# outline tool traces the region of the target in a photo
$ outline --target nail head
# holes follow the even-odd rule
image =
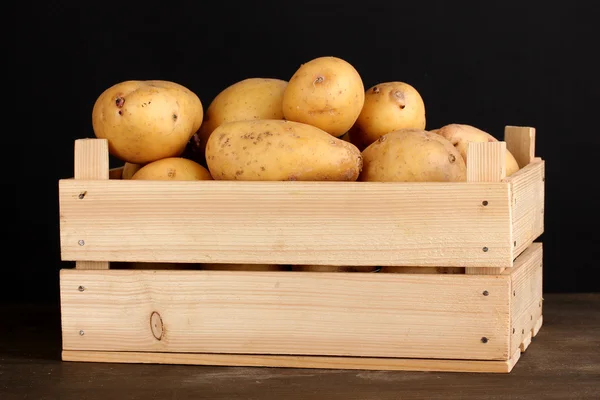
[[[488,342],[488,338],[486,337],[482,337],[481,340],[481,342],[485,344],[486,343]]]
[[[482,292],[483,296],[488,296],[489,294],[490,293],[486,290]]]
[[[84,335],[84,331],[82,330],[80,330],[79,333],[82,337]]]
[[[488,247],[483,247],[482,251],[483,249],[483,252],[488,252],[489,248],[488,250]]]
[[[488,201],[485,201],[485,199],[482,203],[483,206],[487,206],[488,205]]]
[[[78,244],[81,246],[85,245],[85,241],[84,240],[80,240],[79,239]]]
[[[82,286],[79,286],[78,289],[81,293],[82,292],[86,289]]]

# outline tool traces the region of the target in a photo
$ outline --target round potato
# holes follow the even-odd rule
[[[458,124],[448,124],[437,130],[437,134],[449,140],[459,151],[466,163],[467,158],[468,142],[497,142],[498,140],[492,135],[480,129],[470,125],[464,124]],[[506,177],[511,175],[519,170],[518,164],[511,152],[507,148],[506,153]]]
[[[191,160],[179,157],[172,157],[155,161],[145,165],[136,172],[131,178],[133,180],[167,180],[178,181],[201,180],[212,180],[211,174],[206,168]]]
[[[217,270],[240,271],[283,271],[286,269],[282,266],[273,264],[233,264],[209,263],[201,264],[201,269],[206,270]]]
[[[92,111],[92,125],[96,137],[107,139],[110,153],[121,160],[136,164],[146,164],[164,158],[178,156],[182,153],[193,134],[199,129],[203,118],[203,109],[201,101],[196,94],[181,85],[174,82],[152,80],[148,81],[127,81],[116,84],[106,90],[97,98]]]
[[[296,180],[301,181],[356,181],[362,167],[362,157],[360,151],[350,143],[334,137],[314,126],[285,120],[250,120],[225,123],[214,130],[208,140],[206,150],[206,159],[209,170],[215,180],[274,181]]]
[[[138,170],[142,168],[142,165],[138,164],[128,163],[130,162],[125,162],[122,172],[121,179],[127,180],[131,178]]]
[[[349,130],[354,124],[360,113],[363,106],[365,97],[363,81],[357,70],[345,60],[335,57],[319,57],[304,64],[294,73],[285,90],[283,98],[283,113],[286,120],[304,123],[314,126],[334,136],[339,137]]]
[[[227,122],[262,119],[283,119],[282,103],[284,92],[288,82],[284,80],[269,78],[249,78],[233,84],[221,91],[212,101],[206,111],[206,115],[195,140],[190,143],[195,146],[193,151],[203,157],[207,140],[214,129]]]
[[[372,266],[341,266],[319,265],[292,265],[291,268],[292,271],[318,272],[373,272],[377,271],[378,267]]]
[[[362,152],[363,158],[363,169],[359,181],[399,182],[449,182],[466,181],[466,164],[459,152],[448,140],[436,134],[422,130],[404,129],[386,134],[370,145]]]
[[[397,81],[380,83],[367,90],[363,108],[357,120],[352,129],[354,138],[362,147],[366,147],[387,133],[402,129],[425,129],[426,119],[425,104],[419,92],[412,86],[406,83]]]

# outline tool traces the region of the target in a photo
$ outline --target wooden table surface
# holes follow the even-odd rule
[[[273,399],[282,400],[305,399],[445,399],[450,398],[473,399],[600,399],[600,294],[572,295],[558,295],[546,294],[544,305],[544,326],[511,374],[481,374],[288,369],[77,363],[60,362],[60,321],[56,308],[28,306],[3,306],[0,327],[0,399],[76,399],[80,400],[159,399]]]

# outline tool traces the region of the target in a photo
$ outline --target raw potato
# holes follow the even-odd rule
[[[201,264],[201,269],[206,270],[216,270],[239,271],[283,271],[286,269],[282,266],[273,264],[228,264],[210,263],[205,264]]]
[[[138,170],[142,168],[142,165],[138,164],[134,164],[132,163],[126,162],[123,167],[121,179],[125,179],[126,180],[131,179],[131,178]]]
[[[183,86],[174,82],[155,80],[147,81],[125,81],[114,85],[106,90],[97,98],[92,111],[92,125],[96,137],[108,139],[110,154],[124,161],[137,164],[146,164],[160,159],[181,155],[192,135],[200,128],[203,118],[203,106],[198,96]]]
[[[133,180],[165,180],[178,181],[201,180],[212,180],[211,175],[207,169],[199,164],[191,160],[179,157],[172,157],[163,159],[147,164],[137,171],[131,178]]]
[[[412,86],[406,83],[396,81],[380,83],[367,90],[363,108],[351,131],[355,141],[359,148],[365,148],[385,134],[402,129],[425,129],[426,119],[425,104],[419,92]]]
[[[213,130],[222,124],[227,122],[262,119],[283,119],[282,103],[284,92],[288,82],[284,80],[269,78],[250,78],[238,82],[226,88],[215,97],[207,109],[205,117],[196,139],[197,152],[203,158],[207,140]]]
[[[468,142],[497,142],[498,140],[492,135],[480,129],[470,125],[462,124],[448,124],[437,131],[438,134],[447,139],[457,148],[466,162],[467,157]],[[506,153],[506,176],[509,176],[518,171],[519,167],[517,161],[507,148]]]
[[[206,156],[208,168],[215,180],[276,181],[356,181],[359,175],[362,167],[362,157],[360,151],[352,144],[337,138],[313,126],[295,122],[279,120],[256,120],[254,121],[240,121],[223,124],[214,130],[207,143]]]
[[[466,164],[458,150],[447,140],[439,135],[422,130],[405,129],[386,134],[366,148],[363,152],[363,170],[359,178],[360,181],[398,182],[453,182],[466,181]]]
[[[336,137],[341,136],[353,126],[360,113],[363,106],[365,97],[363,81],[356,69],[345,60],[335,57],[319,57],[300,66],[290,80],[283,97],[283,113],[286,120],[304,123],[317,127]]]
[[[292,271],[317,272],[374,272],[378,270],[378,267],[372,266],[340,266],[318,265],[292,265],[291,267]]]

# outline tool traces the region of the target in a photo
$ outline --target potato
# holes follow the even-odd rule
[[[356,69],[345,60],[335,57],[319,57],[301,65],[291,78],[285,90],[283,98],[283,113],[286,120],[309,124],[338,137],[345,133],[353,126],[361,111],[365,98],[363,81]]]
[[[203,118],[203,106],[197,95],[183,86],[174,82],[155,80],[147,81],[125,81],[114,85],[102,92],[95,102],[92,112],[92,125],[96,137],[108,139],[109,153],[121,160],[136,164],[145,164],[164,158],[178,156],[182,153],[191,137],[200,128]]]
[[[271,264],[230,264],[210,263],[200,264],[200,269],[207,270],[220,270],[243,271],[284,271],[285,269],[283,266]]]
[[[403,82],[396,81],[380,83],[367,90],[363,108],[352,130],[353,139],[364,148],[374,142],[386,133],[402,129],[425,129],[426,119],[425,104],[419,92],[412,86]]]
[[[243,120],[264,119],[283,119],[282,103],[284,90],[287,86],[288,82],[284,80],[269,78],[250,78],[235,83],[221,91],[212,101],[206,111],[205,117],[197,136],[197,141],[193,142],[197,148],[193,150],[203,157],[207,140],[214,129],[224,123]]]
[[[362,167],[362,159],[360,151],[352,144],[332,136],[326,132],[307,124],[281,120],[248,120],[223,124],[214,130],[207,142],[206,153],[207,164],[213,178],[217,180],[272,181],[356,181]]]
[[[372,266],[340,266],[318,265],[292,265],[291,267],[292,271],[318,272],[373,272],[377,271],[378,267]]]
[[[446,139],[436,134],[422,130],[410,129],[403,129],[386,134],[370,145],[362,152],[363,158],[363,170],[359,178],[360,181],[400,182],[447,182],[466,181],[466,164],[458,150]]]
[[[131,178],[138,170],[142,168],[143,165],[126,162],[123,167],[121,178],[126,180],[131,179]]]
[[[468,142],[497,142],[498,140],[492,135],[480,129],[470,125],[464,124],[455,124],[449,124],[444,126],[437,131],[437,134],[449,140],[459,151],[466,163],[467,158]],[[506,149],[506,176],[509,176],[519,170],[518,164],[511,152]]]
[[[201,180],[212,180],[210,173],[206,168],[191,160],[179,157],[172,157],[155,161],[145,165],[136,172],[131,178],[133,180],[167,180],[178,181]]]

